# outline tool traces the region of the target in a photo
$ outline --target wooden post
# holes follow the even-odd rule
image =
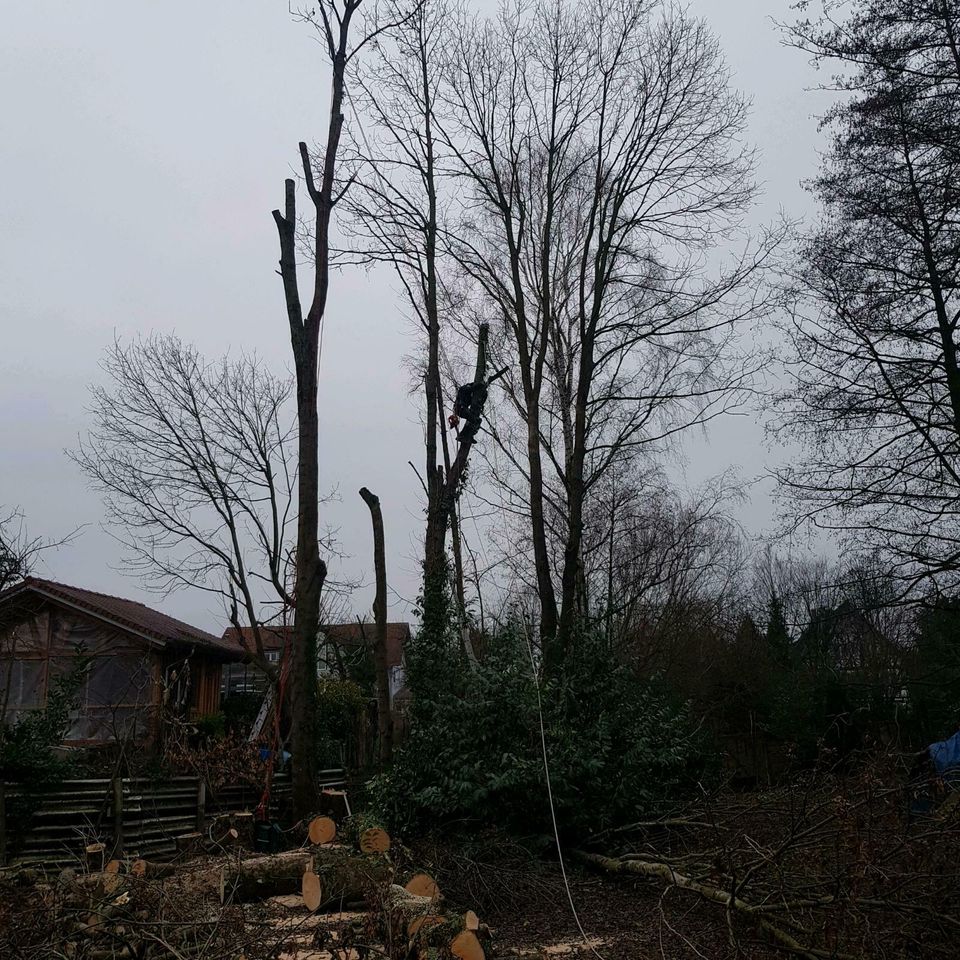
[[[87,873],[99,873],[103,872],[105,864],[105,854],[106,848],[104,843],[99,842],[95,842],[85,846],[84,851],[84,860],[85,868]]]
[[[113,849],[112,858],[117,858],[122,854],[124,846],[123,815],[123,778],[118,776],[112,779],[113,831]]]
[[[204,830],[206,803],[206,787],[205,780],[202,776],[198,778],[197,797],[196,830],[202,834]]]
[[[193,856],[201,852],[203,838],[201,833],[197,832],[192,832],[175,837],[175,843],[177,852],[185,856]]]

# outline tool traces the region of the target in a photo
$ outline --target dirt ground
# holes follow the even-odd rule
[[[738,924],[739,953],[730,945],[724,912],[692,895],[676,889],[664,890],[663,885],[650,880],[599,876],[572,863],[566,867],[566,882],[558,863],[528,861],[523,867],[517,861],[489,871],[487,877],[463,885],[447,880],[458,896],[483,903],[483,916],[493,929],[497,955],[511,957],[622,960],[668,960],[703,957],[716,960],[737,956],[750,960],[785,956],[762,943],[747,929]],[[510,890],[523,868],[528,872],[515,896]],[[499,889],[489,876],[504,878]],[[477,889],[486,885],[486,897]]]
[[[129,920],[77,933],[77,927],[91,922],[88,914],[54,902],[56,887],[0,885],[0,957],[9,960],[134,960],[138,956],[229,960],[346,960],[382,956],[383,944],[377,917],[368,911],[351,910],[308,913],[298,895],[270,897],[262,902],[220,908],[212,889],[192,881],[142,879],[124,887],[120,897]],[[520,867],[513,859],[500,872],[505,883],[500,889],[486,880],[484,923],[492,929],[489,956],[535,958],[601,958],[605,960],[698,957],[720,960],[731,955],[722,914],[687,894],[662,894],[651,882],[600,878],[573,866],[568,873],[569,887],[584,934],[575,921],[561,872],[556,864],[527,860],[519,902],[514,886]],[[449,895],[447,905],[451,910],[469,908],[466,902]],[[760,948],[739,955],[753,959],[775,955]],[[217,858],[203,858],[203,870],[216,870]]]

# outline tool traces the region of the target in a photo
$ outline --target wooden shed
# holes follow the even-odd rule
[[[27,578],[0,594],[0,710],[6,722],[14,722],[23,712],[43,708],[58,676],[83,666],[77,707],[65,742],[75,744],[96,744],[122,739],[153,740],[164,712],[192,719],[215,712],[219,709],[222,665],[240,658],[235,645],[138,602],[36,578]]]

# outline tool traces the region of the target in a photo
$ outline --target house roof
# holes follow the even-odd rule
[[[236,644],[226,643],[223,639],[138,602],[34,577],[29,577],[0,593],[0,607],[30,594],[39,595],[68,606],[76,608],[128,631],[165,645],[169,643],[195,645],[233,656],[237,656]]]
[[[375,635],[375,624],[354,622],[342,624],[330,624],[323,627],[323,632],[330,641],[346,646],[358,646],[367,641],[372,641]],[[386,629],[387,663],[389,667],[398,666],[402,663],[404,646],[411,636],[410,625],[405,622],[387,622]],[[261,627],[261,638],[265,650],[282,649],[287,636],[293,636],[293,627]],[[224,632],[222,641],[234,650],[254,647],[255,643],[252,629],[247,627],[239,632],[231,627]]]

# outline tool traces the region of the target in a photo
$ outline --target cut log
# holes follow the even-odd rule
[[[326,844],[331,842],[336,838],[337,830],[335,822],[329,817],[323,816],[315,818],[309,823],[308,834],[311,843],[318,845]]]
[[[396,884],[391,884],[384,902],[396,942],[400,942],[404,931],[409,939],[416,936],[419,941],[424,942],[428,939],[432,942],[433,937],[427,937],[427,933],[448,922],[448,918],[436,912],[436,902],[433,898],[417,895]],[[462,920],[456,917],[458,928],[462,926]],[[444,942],[448,942],[451,937],[447,936]]]
[[[450,945],[450,954],[462,960],[485,960],[485,954],[474,930],[463,930],[453,940]]]
[[[480,923],[478,915],[473,910],[468,910],[464,916],[464,929],[470,931],[477,931],[480,927]]]
[[[392,865],[384,858],[358,855],[346,844],[329,844],[314,848],[315,871],[320,878],[325,904],[339,906],[363,900],[371,904],[380,902],[383,890],[392,880]]]
[[[314,869],[314,854],[301,851],[291,851],[270,856],[243,860],[223,866],[220,871],[219,886],[221,903],[242,903],[266,899],[271,896],[300,892],[303,874]]]
[[[412,893],[404,887],[397,884],[391,884],[386,894],[386,905],[391,913],[398,916],[403,916],[406,922],[435,913],[435,903],[431,898],[418,895]]]
[[[372,827],[361,832],[359,836],[359,846],[362,853],[369,854],[384,854],[389,851],[391,844],[391,840],[389,834],[383,829],[379,827]]]
[[[138,859],[130,863],[127,872],[134,876],[142,878],[158,879],[171,876],[179,872],[181,868],[176,863],[165,863],[153,862],[142,859]]]
[[[322,888],[319,876],[310,869],[303,874],[301,882],[301,889],[304,905],[308,911],[312,913],[318,910],[323,900]]]
[[[104,873],[109,874],[113,874],[115,875],[120,873],[122,864],[120,860],[114,859],[108,862],[104,868]]]
[[[424,873],[417,873],[404,885],[404,889],[409,893],[415,896],[428,898],[432,901],[439,902],[442,898],[439,888],[433,878]]]

